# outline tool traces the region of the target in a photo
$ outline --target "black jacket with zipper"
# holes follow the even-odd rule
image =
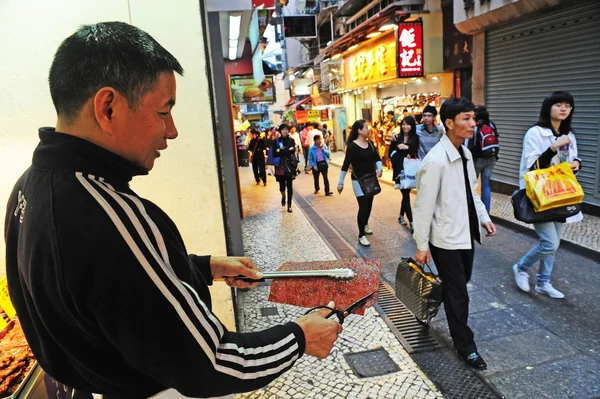
[[[8,202],[5,224],[6,264],[10,295],[33,353],[44,370],[57,380],[78,390],[112,397],[137,398],[148,397],[168,388],[174,388],[184,395],[194,397],[215,396],[254,390],[266,385],[291,367],[304,351],[304,334],[295,322],[277,326],[261,332],[242,334],[228,331],[211,311],[211,301],[208,287],[212,282],[209,257],[189,255],[175,224],[158,206],[134,193],[128,186],[131,178],[148,172],[115,154],[77,137],[56,132],[51,128],[42,128],[31,166],[17,182]]]

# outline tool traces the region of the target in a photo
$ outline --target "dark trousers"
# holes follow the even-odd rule
[[[474,253],[474,249],[464,250],[449,250],[438,248],[430,243],[430,251],[442,282],[444,308],[446,315],[451,336],[456,350],[462,356],[466,356],[478,350],[474,341],[474,334],[467,324],[469,312],[469,297],[467,289],[467,283],[471,277]]]
[[[413,219],[411,205],[410,201],[410,197],[411,189],[403,189],[401,190],[400,190],[402,194],[402,200],[400,214],[400,219],[405,213],[407,217],[412,226]]]
[[[252,167],[254,175],[255,180],[257,183],[261,180],[266,183],[265,156],[261,153],[257,153],[256,156],[252,155]]]
[[[305,160],[305,170],[306,170],[308,166],[308,162],[309,148],[308,146],[303,146],[302,148],[304,160]]]
[[[328,177],[328,167],[325,167],[320,170],[316,169],[312,169],[314,181],[314,185],[315,191],[319,191],[320,189],[319,180],[319,176],[322,175],[324,183],[325,193],[329,193],[330,191],[330,187]]]
[[[373,201],[374,197],[361,196],[357,198],[359,208],[357,218],[358,227],[359,231],[359,238],[365,235],[364,229],[368,222],[372,208]]]
[[[280,191],[283,197],[284,195],[285,197],[286,186],[287,188],[287,206],[291,208],[292,202],[293,193],[293,189],[292,185],[293,179],[289,178],[290,179],[281,180],[277,181],[279,182]]]

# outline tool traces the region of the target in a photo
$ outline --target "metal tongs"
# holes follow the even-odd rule
[[[355,302],[347,308],[343,310],[337,310],[325,305],[317,306],[310,309],[304,314],[310,313],[316,310],[323,309],[328,309],[332,311],[324,318],[330,318],[333,314],[337,316],[340,324],[344,324],[343,323],[346,317],[363,307],[366,303],[376,292],[374,292],[362,298]]]
[[[318,277],[326,277],[335,279],[346,280],[353,279],[356,273],[351,268],[335,268],[337,269],[323,270],[311,270],[289,271],[265,272],[264,271],[262,279],[254,279],[244,276],[237,276],[234,278],[241,280],[251,282],[260,282],[268,279],[283,278],[295,278]]]

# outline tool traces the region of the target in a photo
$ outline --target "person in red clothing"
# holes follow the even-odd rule
[[[56,128],[40,128],[40,143],[33,155],[32,165],[18,180],[8,200],[5,229],[7,275],[10,294],[31,349],[44,371],[56,380],[74,389],[73,398],[91,398],[94,393],[107,399],[152,397],[170,389],[189,397],[213,397],[260,389],[291,368],[303,354],[326,357],[342,329],[338,322],[324,318],[330,311],[311,313],[286,324],[253,333],[229,332],[212,311],[209,287],[215,279],[224,278],[229,286],[240,288],[252,286],[233,276],[262,277],[255,264],[248,258],[189,255],[176,225],[159,206],[133,192],[128,185],[133,176],[148,174],[160,154],[178,134],[171,112],[176,100],[175,73],[184,74],[180,63],[146,32],[122,22],[107,22],[83,26],[60,45],[52,63],[49,78],[51,96],[58,115]]]

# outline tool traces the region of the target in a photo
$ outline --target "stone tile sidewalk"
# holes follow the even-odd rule
[[[238,399],[265,398],[436,398],[443,397],[432,382],[419,368],[404,349],[376,311],[370,307],[364,317],[350,316],[344,324],[344,330],[336,343],[330,356],[322,360],[309,356],[303,356],[292,369],[266,387],[251,393],[235,395]],[[242,221],[243,236],[245,252],[265,271],[273,270],[286,261],[332,260],[337,258],[297,206],[291,214],[281,207],[278,186],[270,176],[266,187],[255,185],[250,168],[240,168],[240,181],[245,217]],[[251,290],[239,292],[237,307],[242,314],[239,330],[247,332],[256,331],[293,320],[302,315],[305,309],[293,306],[267,302],[269,286],[260,286]],[[345,353],[365,351],[383,346],[401,371],[373,378],[357,378],[344,358]],[[272,312],[276,311],[276,315],[262,316],[265,308]]]
[[[585,214],[583,221],[577,223],[565,224],[562,233],[562,239],[567,241],[595,251],[600,252],[600,217]],[[527,228],[533,230],[533,226],[516,220],[513,215],[513,211],[510,196],[497,193],[492,193],[491,204],[491,216],[500,218],[509,222],[517,224]],[[331,163],[341,167],[343,163],[345,152],[339,151],[331,154]],[[383,175],[380,181],[388,184],[392,184],[392,171],[384,167]],[[336,182],[332,181],[332,185],[337,184]]]

